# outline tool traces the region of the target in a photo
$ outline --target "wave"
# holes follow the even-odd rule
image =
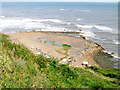
[[[88,28],[89,29],[95,27],[92,25],[75,25],[79,28]]]
[[[76,19],[77,21],[81,21],[83,19],[78,19],[80,18]]]
[[[96,35],[92,32],[88,31],[81,31],[79,35],[82,35],[86,37],[94,38],[95,36]]]
[[[95,37],[97,38],[94,39],[102,41],[106,41],[108,39],[102,38]]]
[[[107,31],[112,31],[112,28],[111,28],[104,26],[93,26],[96,28],[100,30]]]
[[[1,19],[4,19],[6,17],[4,16],[0,16]]]
[[[45,28],[44,28],[36,30],[34,31],[55,31],[58,32],[56,31],[60,32],[65,30],[65,28],[54,27],[48,26]]]
[[[113,43],[116,44],[120,44],[120,43],[117,39],[115,40],[102,38],[95,37],[94,39],[101,41],[112,41],[112,45]]]
[[[64,11],[65,10],[69,10],[67,9],[61,9],[63,8],[59,9],[59,10]]]
[[[73,23],[67,23],[67,25],[71,25]]]
[[[116,44],[120,44],[120,42],[119,42],[115,40],[112,41]]]
[[[37,19],[23,18],[19,18],[13,17],[15,18],[7,18],[0,20],[0,30],[2,31],[4,29],[12,28],[12,29],[16,28],[14,29],[18,28],[23,29],[34,29],[47,28],[49,25],[44,24],[43,22],[47,22],[48,21],[56,23],[62,23],[62,21],[57,19]]]
[[[62,23],[62,21],[57,19],[46,19],[44,20],[49,21],[57,23]]]
[[[97,25],[75,25],[79,28],[89,28],[87,29],[95,28],[99,30],[105,31],[109,31],[112,32],[113,30],[113,29],[105,26]]]
[[[86,12],[92,12],[89,10],[81,10],[79,11]]]
[[[35,28],[39,28],[39,27],[44,25],[40,23],[36,23],[38,22],[38,20],[28,19],[5,19],[0,21],[0,25],[2,29],[9,28],[19,28],[17,27],[27,29]],[[41,22],[40,20],[39,22]]]
[[[44,22],[50,21],[51,22],[58,23],[62,23],[62,21],[58,19],[33,19],[33,21]],[[29,19],[28,18],[28,20],[29,20]]]
[[[106,50],[103,50],[103,52],[108,54],[114,57],[115,58],[120,59],[120,57],[118,55],[114,55],[113,53]]]

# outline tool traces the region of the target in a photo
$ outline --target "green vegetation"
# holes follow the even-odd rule
[[[0,76],[1,84],[1,88],[44,88],[87,88],[100,88],[98,87],[108,88],[119,87],[120,82],[118,82],[120,76],[118,75],[119,70],[116,69],[106,70],[93,67],[83,69],[81,68],[71,68],[67,65],[59,65],[57,61],[53,58],[49,59],[41,55],[37,56],[35,56],[32,52],[22,45],[19,45],[11,42],[8,38],[9,37],[2,34],[0,35],[2,38],[0,41],[0,49],[1,47],[0,54],[1,54],[0,59],[1,66],[0,67],[1,72]],[[111,76],[107,75],[109,74],[114,74]],[[95,75],[98,74],[99,74],[99,76]]]
[[[44,41],[43,43],[55,46],[62,46],[62,44],[52,41]]]
[[[116,78],[116,79],[120,80],[120,70],[118,69],[113,68],[113,69],[108,70],[102,69],[95,67],[91,66],[93,67],[90,67],[90,69],[95,71],[96,72],[100,73],[105,76],[112,78]]]
[[[62,44],[52,41],[45,41],[42,43],[44,43],[55,46],[66,47],[73,47],[70,45],[66,44]]]
[[[63,47],[71,47],[71,46],[66,44],[62,44]]]

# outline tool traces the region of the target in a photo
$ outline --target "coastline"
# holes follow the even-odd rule
[[[30,87],[28,88],[38,87],[42,88],[44,87],[49,88],[47,87],[58,88],[62,87],[69,88],[74,88],[78,87],[79,88],[84,87],[89,88],[94,87],[92,88],[105,87],[103,88],[112,87],[119,87],[119,73],[118,75],[119,69],[114,69],[116,68],[110,69],[98,68],[93,66],[87,67],[77,67],[69,66],[69,64],[61,65],[59,64],[58,59],[47,57],[45,55],[39,55],[37,56],[30,51],[30,49],[25,47],[25,45],[22,45],[18,40],[14,38],[15,39],[11,41],[9,36],[2,34],[0,35],[2,36],[1,45],[2,49],[0,54],[3,55],[0,57],[1,63],[1,68],[2,72],[1,77],[3,78],[2,87],[12,88],[23,87]],[[63,44],[64,48],[68,47],[67,48],[67,50],[72,48],[71,46],[67,44]],[[11,35],[20,37],[20,34],[24,35],[22,34],[24,33],[15,33]],[[25,35],[30,37],[30,36],[34,34],[32,33],[27,34]],[[35,36],[42,35],[46,35],[43,33],[39,34],[38,34]],[[35,37],[32,37],[32,40],[35,39]],[[44,45],[49,43],[46,42]],[[19,40],[23,38],[22,36]],[[28,39],[24,39],[29,41]],[[56,45],[56,43],[53,44]],[[49,47],[51,46],[49,45],[48,45]],[[60,44],[59,48],[61,46]],[[95,55],[94,52],[93,55]],[[88,55],[84,56],[87,57],[87,56]],[[95,48],[94,51],[95,53]],[[70,82],[72,83],[67,83]],[[96,82],[97,80],[97,84]]]
[[[5,33],[5,35],[8,35],[10,40],[14,43],[21,44],[28,48],[29,49],[35,54],[33,55],[41,54],[41,50],[43,52],[46,57],[53,57],[58,59],[59,60],[60,60],[60,63],[65,64],[67,63],[65,62],[61,62],[61,61],[67,59],[68,61],[71,57],[74,61],[75,59],[75,62],[72,61],[68,64],[72,67],[82,67],[82,62],[89,62],[89,65],[93,66],[100,67],[104,68],[106,65],[105,66],[103,62],[101,65],[100,61],[98,61],[94,60],[94,55],[98,55],[96,54],[100,51],[102,51],[105,49],[102,46],[94,42],[87,38],[82,36],[78,37],[72,37],[64,35],[63,36],[64,31],[63,33],[53,32],[18,32],[16,33]],[[72,47],[70,48],[65,48],[60,46],[54,45],[53,45],[53,41],[54,43],[70,45]],[[48,43],[43,43],[46,42]],[[51,43],[52,41],[52,44],[49,43]]]
[[[118,35],[120,34],[118,31],[118,22],[116,22],[118,19],[117,12],[118,14],[118,7],[117,3],[109,3],[104,2],[100,3],[100,2],[96,3],[92,2],[53,2],[35,2],[31,0],[33,2],[22,2],[25,0],[21,0],[21,2],[4,2],[2,3],[4,9],[3,13],[0,17],[1,21],[0,22],[0,61],[1,65],[0,66],[1,72],[0,76],[1,84],[1,88],[87,88],[95,89],[102,88],[113,88],[117,89],[120,88],[120,70],[119,63],[120,58],[118,52],[119,47],[120,43],[118,40]]]

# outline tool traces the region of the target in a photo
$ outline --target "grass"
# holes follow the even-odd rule
[[[0,67],[1,72],[0,76],[1,84],[1,88],[94,88],[96,89],[100,87],[105,88],[118,88],[120,83],[118,82],[119,78],[119,73],[118,75],[119,70],[115,69],[106,70],[98,68],[84,68],[86,69],[78,68],[71,68],[67,65],[59,65],[56,59],[49,59],[44,57],[43,55],[35,56],[34,55],[31,51],[22,45],[19,45],[11,42],[6,35],[0,34],[0,35],[2,38],[0,41],[0,49],[1,47],[0,54],[1,54],[0,59],[1,66]],[[89,69],[96,73],[99,73],[100,75],[99,77],[90,72],[88,69]],[[111,79],[111,81],[103,78],[101,76]],[[113,74],[115,76],[109,76],[109,74]]]
[[[120,80],[120,70],[119,69],[115,69],[115,68],[107,70],[103,69],[100,69],[96,67],[91,66],[93,67],[90,67],[90,69],[95,71],[96,72],[100,73],[105,76],[112,78],[116,78],[116,79]]]

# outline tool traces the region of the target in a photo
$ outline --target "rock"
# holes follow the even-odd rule
[[[74,59],[73,61],[76,62],[78,60]]]
[[[87,65],[87,67],[91,67],[91,65]]]
[[[69,59],[68,62],[69,62],[73,61]]]
[[[39,55],[43,53],[39,52],[36,54]]]
[[[46,58],[52,58],[50,56],[46,56]]]
[[[82,62],[82,65],[86,65],[90,64],[86,61]]]
[[[68,60],[67,59],[63,59],[63,60],[60,61],[62,62],[68,62]]]

